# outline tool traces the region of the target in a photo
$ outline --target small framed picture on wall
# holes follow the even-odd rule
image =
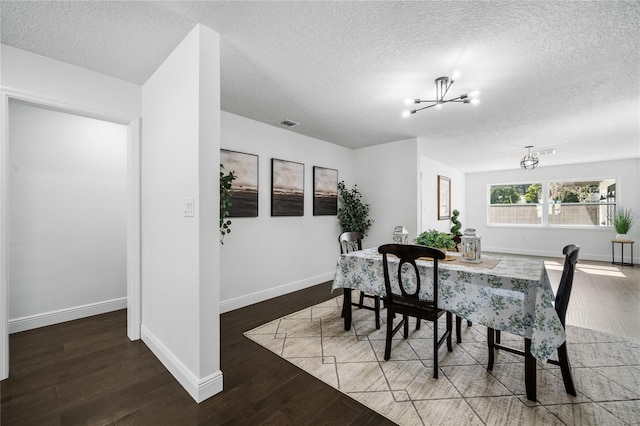
[[[235,176],[230,191],[232,205],[229,211],[229,217],[258,217],[258,156],[256,155],[221,149],[220,152],[220,162],[224,169],[224,173],[233,172]]]
[[[451,218],[451,211],[450,207],[451,203],[451,182],[450,178],[444,176],[438,175],[437,189],[438,199],[438,220],[447,220]]]
[[[304,164],[300,163],[277,159],[272,159],[272,182],[271,205],[271,216],[304,216]]]

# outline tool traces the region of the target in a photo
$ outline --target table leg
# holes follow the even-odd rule
[[[527,399],[533,401],[537,401],[536,388],[537,377],[536,368],[536,360],[531,353],[531,339],[525,337],[525,384],[527,396]]]
[[[347,332],[351,327],[352,317],[352,305],[351,307],[352,299],[351,301],[352,295],[352,290],[349,288],[344,288],[343,291],[344,296],[343,299],[344,328]]]

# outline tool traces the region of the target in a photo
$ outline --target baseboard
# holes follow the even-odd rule
[[[105,301],[48,312],[9,320],[9,333],[15,333],[69,321],[105,313],[127,308],[127,297],[115,299]]]
[[[141,336],[142,340],[167,369],[197,403],[199,403],[222,391],[223,389],[223,375],[220,370],[200,380],[151,332],[143,325],[141,327]]]
[[[219,308],[221,313],[227,312],[257,303],[276,297],[319,284],[324,282],[333,280],[335,275],[335,271],[296,281],[257,292],[220,302]]]

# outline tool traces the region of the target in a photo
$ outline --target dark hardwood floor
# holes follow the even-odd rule
[[[221,315],[221,366],[224,376],[224,391],[200,404],[195,402],[141,341],[130,342],[126,335],[126,311],[119,311],[10,335],[10,377],[1,383],[1,401],[0,422],[1,426],[22,425],[285,425],[384,425],[393,423],[246,338],[244,332],[269,321],[333,297],[329,282]]]

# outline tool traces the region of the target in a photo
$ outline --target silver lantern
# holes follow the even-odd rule
[[[481,237],[477,235],[475,229],[471,228],[466,228],[461,238],[462,252],[461,261],[475,263],[481,263]]]
[[[392,242],[395,244],[408,244],[408,237],[409,233],[408,232],[405,228],[404,226],[396,226],[392,235]]]

